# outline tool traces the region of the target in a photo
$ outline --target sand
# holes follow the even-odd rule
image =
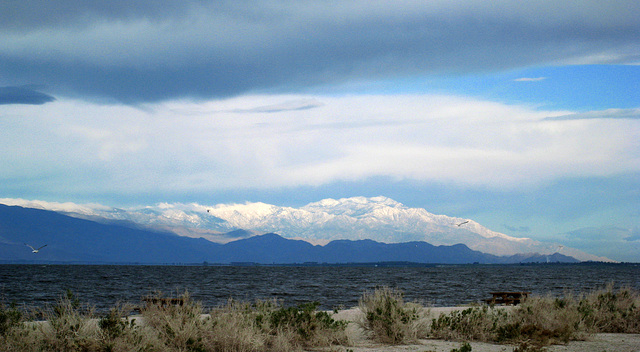
[[[565,345],[554,345],[546,347],[547,352],[640,352],[640,334],[595,334],[586,341],[572,341]],[[393,346],[371,344],[364,346],[359,346],[345,347],[345,350],[349,349],[355,352],[402,352],[406,351],[427,352],[449,352],[453,349],[459,349],[462,344],[459,342],[455,342],[440,340],[419,340],[417,344]],[[469,342],[472,348],[472,352],[511,352],[518,346],[492,344],[477,342]]]
[[[427,352],[449,352],[453,349],[459,349],[462,343],[435,339],[418,340],[416,344],[391,346],[380,344],[366,338],[363,330],[357,324],[353,323],[348,326],[348,333],[352,340],[352,346],[345,347],[344,351],[349,350],[356,352],[371,352],[375,351],[386,352],[402,352],[406,351]],[[640,352],[640,334],[607,334],[603,333],[589,336],[586,341],[572,341],[565,345],[554,345],[546,347],[547,352]],[[518,346],[485,343],[479,342],[470,342],[473,352],[511,352]],[[359,309],[355,308],[341,311],[334,315],[333,319],[355,322],[362,318],[362,314]],[[435,307],[430,309],[430,317],[436,317],[443,313],[448,313],[455,310],[461,310],[468,307]],[[500,307],[505,310],[513,307]]]

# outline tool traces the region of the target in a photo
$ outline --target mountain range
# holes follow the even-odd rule
[[[13,206],[0,205],[0,262],[7,263],[129,263],[152,264],[175,263],[215,263],[222,264],[245,263],[268,264],[321,263],[333,264],[342,263],[374,263],[397,262],[455,264],[474,263],[508,263],[553,261],[558,262],[578,262],[573,258],[556,253],[550,256],[537,255],[521,256],[496,256],[475,251],[462,244],[447,246],[435,246],[422,241],[390,244],[367,240],[334,240],[323,246],[310,244],[306,241],[287,239],[272,233],[254,236],[221,244],[202,239],[180,236],[173,233],[134,228],[127,223],[109,224],[73,217],[51,211]],[[37,253],[33,253],[25,244],[37,246],[47,245]]]
[[[277,206],[263,203],[223,204],[209,206],[192,203],[163,203],[152,206],[123,209],[96,205],[81,205],[70,203],[53,203],[15,199],[0,199],[0,203],[52,211],[105,225],[114,225],[136,230],[175,234],[196,239],[205,239],[215,244],[223,244],[267,233],[276,233],[287,239],[301,239],[313,245],[326,245],[332,241],[343,240],[357,241],[368,240],[391,245],[412,242],[424,242],[436,246],[451,246],[463,244],[471,250],[499,257],[507,257],[519,255],[523,258],[537,256],[548,256],[557,253],[580,260],[610,261],[609,260],[556,244],[514,237],[493,231],[472,220],[433,214],[421,208],[411,208],[386,197],[354,197],[339,199],[327,199],[298,208]]]

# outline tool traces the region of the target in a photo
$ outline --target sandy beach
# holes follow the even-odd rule
[[[355,323],[349,324],[347,329],[353,345],[344,348],[357,352],[403,352],[408,351],[431,352],[451,352],[451,350],[460,348],[462,342],[431,339],[418,340],[415,344],[403,345],[382,345],[366,337],[365,333],[355,322],[362,318],[362,314],[358,308],[354,308],[340,311],[332,317],[337,320],[344,320]],[[602,333],[588,336],[585,341],[572,341],[567,344],[547,346],[545,350],[552,352],[640,352],[640,334],[622,334]],[[473,352],[493,352],[498,351],[511,352],[518,346],[512,345],[493,344],[480,342],[469,342]],[[447,313],[457,310],[462,310],[468,307],[433,307],[428,309],[430,317],[436,318],[442,313]],[[504,306],[500,309],[510,309],[514,306]]]
[[[585,341],[572,341],[565,345],[557,345],[547,346],[546,350],[550,352],[635,352],[640,351],[640,334],[596,334],[591,336]],[[370,343],[351,347],[345,347],[355,352],[402,352],[409,351],[432,352],[451,352],[451,350],[460,348],[461,343],[441,340],[430,340],[419,340],[417,344],[390,346]],[[511,352],[518,346],[508,345],[491,344],[479,342],[469,342],[473,352],[494,352],[498,351]]]

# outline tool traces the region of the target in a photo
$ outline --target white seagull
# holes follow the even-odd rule
[[[28,244],[24,244],[32,249],[32,253],[38,253],[40,250],[41,249],[47,246],[47,244],[44,245],[38,248],[37,249]]]
[[[462,222],[458,224],[455,224],[459,227],[464,224],[469,223],[469,220]]]

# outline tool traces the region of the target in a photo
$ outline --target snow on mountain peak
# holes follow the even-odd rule
[[[526,238],[516,238],[488,229],[472,220],[433,214],[421,208],[410,208],[392,199],[381,197],[358,197],[335,199],[326,199],[308,204],[299,208],[281,207],[260,203],[230,204],[220,204],[210,211],[212,215],[223,219],[235,227],[256,232],[275,232],[287,238],[302,238],[312,241],[323,241],[341,239],[370,239],[382,242],[392,243],[414,241],[424,241],[436,245],[450,245],[462,243],[475,250],[498,255],[509,255],[526,252],[553,253],[558,245],[536,241]],[[589,257],[585,254],[581,259]]]
[[[219,204],[208,210],[210,215],[223,219],[229,223],[233,227],[240,229],[251,230],[255,228],[271,228],[267,232],[273,231],[273,227],[264,227],[269,220],[290,212],[295,212],[295,208],[281,207],[260,202],[251,203],[251,201],[243,204]]]
[[[338,200],[330,198],[324,199],[320,201],[311,203],[310,203],[304,207],[314,207],[331,208],[341,206],[370,206],[375,205],[397,207],[402,207],[404,206],[400,203],[387,197],[381,196],[366,198],[368,197],[359,196],[358,197],[342,198],[338,199]]]
[[[287,238],[301,238],[314,242],[323,242],[340,239],[369,239],[381,242],[393,243],[413,241],[424,241],[434,245],[452,245],[462,243],[475,250],[496,255],[512,255],[518,253],[536,252],[550,254],[558,250],[557,244],[539,242],[526,238],[516,238],[488,229],[472,220],[433,214],[422,208],[411,208],[387,197],[356,197],[336,199],[324,199],[298,208],[277,206],[260,202],[239,204],[219,204],[212,206],[177,203],[159,203],[154,206],[126,209],[111,208],[97,205],[77,205],[69,203],[52,203],[32,201],[0,199],[1,203],[59,211],[135,222],[144,225],[175,229],[176,233],[190,233],[196,237],[205,231],[224,233],[240,229],[255,233],[277,233]],[[572,252],[573,256],[581,260],[598,260],[597,257],[581,252]],[[565,253],[570,249],[565,247]]]
[[[323,212],[335,215],[344,215],[357,217],[361,216],[365,216],[377,210],[391,208],[405,208],[402,204],[386,197],[379,196],[370,198],[362,197],[343,198],[336,200],[331,198],[322,200],[318,202],[310,203],[300,208],[312,212]]]
[[[236,214],[245,214],[248,216],[259,217],[263,217],[271,215],[278,210],[277,206],[264,203],[260,202],[250,203],[252,202],[247,202],[243,204],[220,204],[216,205],[213,209],[210,209],[210,213],[223,215],[231,213]]]

